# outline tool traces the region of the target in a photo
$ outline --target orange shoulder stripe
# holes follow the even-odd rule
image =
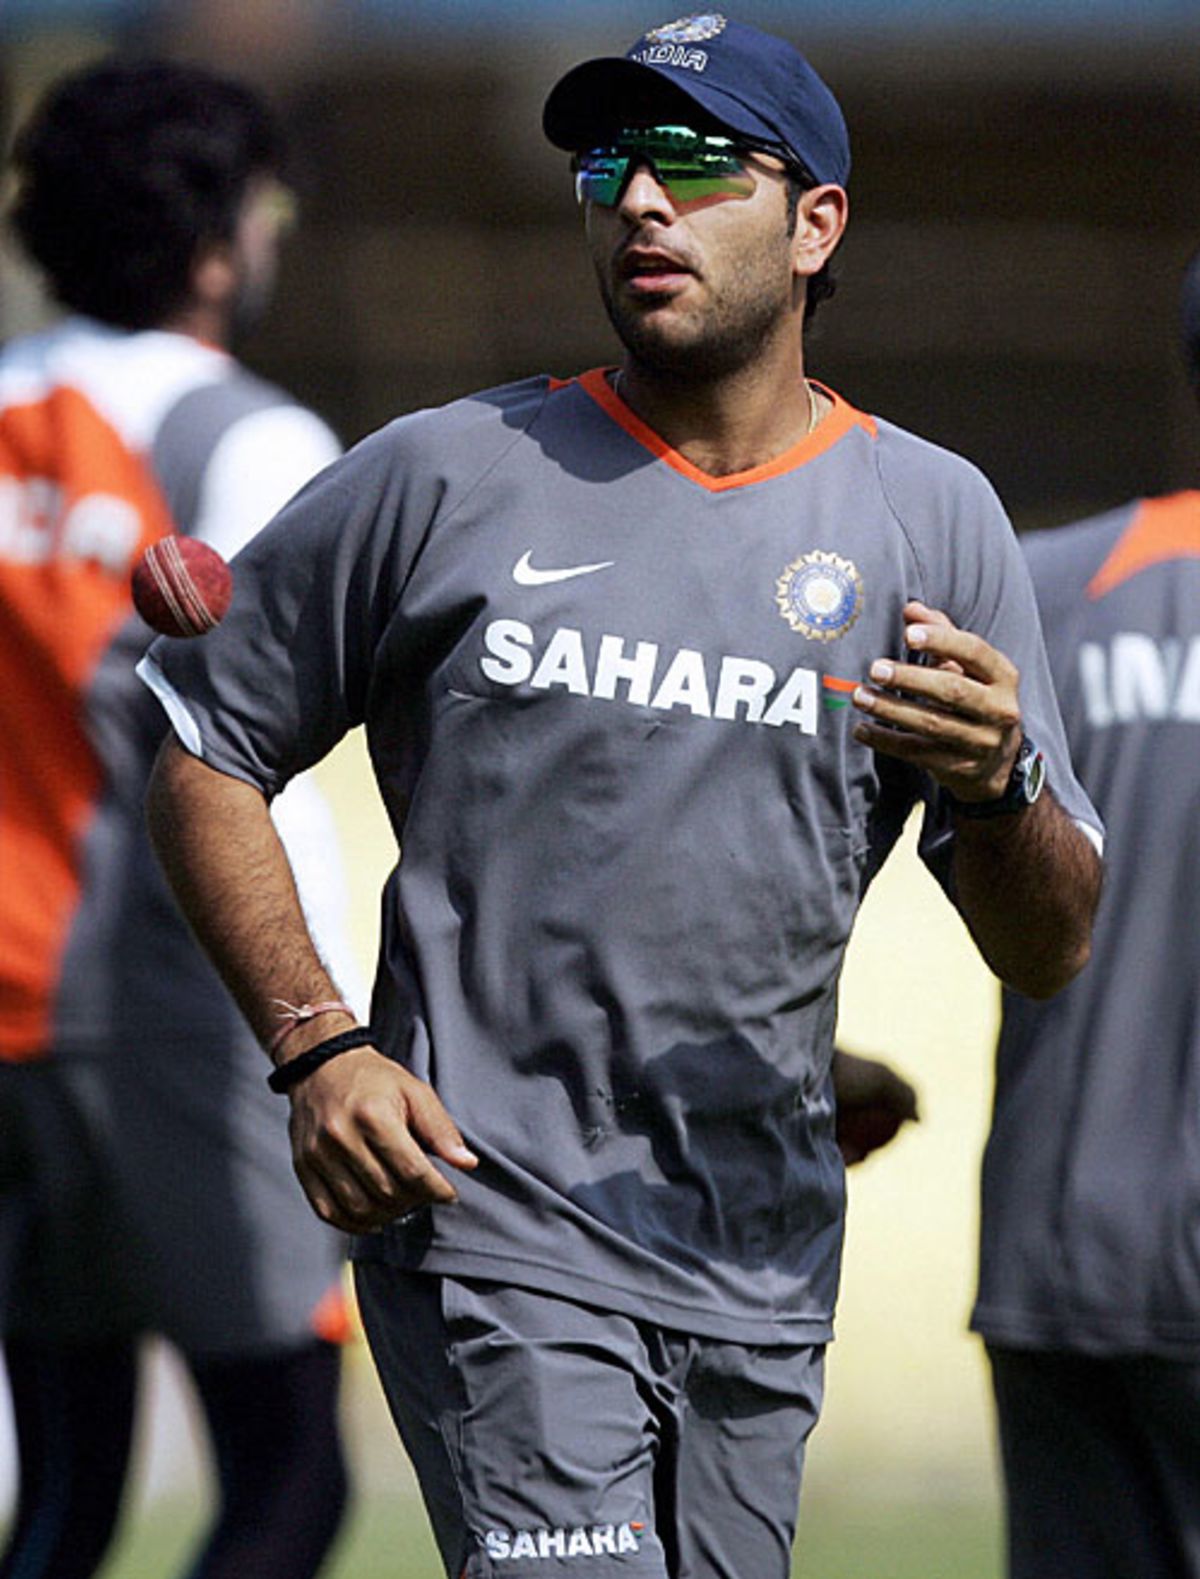
[[[1200,557],[1200,491],[1185,491],[1176,494],[1142,501],[1124,532],[1088,584],[1087,595],[1094,600],[1100,599],[1120,584],[1150,566],[1169,560]]]

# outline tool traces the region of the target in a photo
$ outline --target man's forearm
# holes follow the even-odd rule
[[[328,1000],[338,995],[313,946],[287,860],[263,796],[251,786],[208,767],[171,740],[161,749],[148,792],[147,812],[152,838],[183,910],[261,1040],[268,1045],[279,1024],[276,999],[296,1004]],[[479,1164],[432,1087],[371,1047],[358,1047],[310,1072],[289,1090],[291,1139],[296,1173],[319,1218],[351,1234],[377,1229],[418,1206],[455,1201],[458,1192],[437,1164],[468,1173]],[[332,1014],[298,1024],[287,1041],[286,1060],[343,1028],[351,1018]]]
[[[339,995],[318,955],[303,914],[287,857],[275,830],[265,798],[252,786],[208,767],[169,737],[159,754],[147,794],[147,817],[151,838],[182,911],[260,1040],[268,1045],[280,1025],[280,1000],[295,1004],[336,999]],[[352,1018],[329,1015],[316,1028],[301,1024],[289,1042],[289,1054],[344,1027]]]
[[[1014,815],[981,821],[960,819],[956,828],[954,878],[959,908],[987,964],[1006,985],[1032,998],[1048,998],[1071,980],[1088,960],[1092,922],[1100,891],[1102,863],[1091,843],[1047,790],[1031,807]]]

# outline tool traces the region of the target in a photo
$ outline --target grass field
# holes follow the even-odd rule
[[[999,1579],[1000,1563],[995,1511],[991,1505],[885,1504],[822,1501],[805,1511],[794,1574],[800,1579]],[[441,1579],[441,1571],[421,1515],[409,1506],[399,1514],[376,1496],[356,1511],[321,1579]],[[195,1505],[164,1503],[157,1507],[106,1568],[101,1579],[167,1579],[181,1571],[197,1525]]]

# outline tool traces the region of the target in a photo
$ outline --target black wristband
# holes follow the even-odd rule
[[[370,1028],[359,1026],[340,1033],[312,1047],[275,1068],[266,1080],[272,1091],[282,1094],[307,1077],[329,1060],[343,1052],[375,1044],[375,1037]]]

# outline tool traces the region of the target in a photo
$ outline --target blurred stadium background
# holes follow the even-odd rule
[[[1196,174],[1200,164],[1200,7],[1188,0],[744,0],[734,14],[793,37],[837,89],[854,145],[853,216],[836,301],[823,311],[810,352],[812,370],[852,400],[967,454],[989,473],[1022,531],[1197,479],[1196,421],[1176,349],[1175,300],[1181,270],[1200,237]],[[586,267],[564,161],[539,135],[540,100],[560,70],[587,53],[616,51],[676,9],[591,0],[0,0],[0,120],[7,134],[51,76],[113,47],[160,50],[237,71],[271,93],[291,131],[303,218],[272,315],[244,349],[248,363],[309,399],[351,443],[395,414],[535,370],[567,375],[612,357],[612,343]],[[995,991],[957,921],[914,860],[910,841],[873,890],[856,932],[842,992],[844,1042],[892,1057],[920,1086],[923,1122],[851,1176],[846,1275],[824,1419],[811,1445],[798,1571],[822,1579],[993,1579],[999,1572],[998,1515],[986,1374],[965,1324],[973,1287],[976,1170],[987,1117]],[[364,1353],[352,1352],[347,1414],[362,1503],[336,1566],[337,1579],[434,1575],[436,1563]],[[157,1400],[144,1432],[142,1481],[108,1579],[168,1572],[208,1496],[182,1389],[160,1355]],[[324,768],[350,859],[363,960],[372,954],[378,886],[395,850],[367,780],[361,744],[349,741]],[[49,310],[8,249],[0,253],[0,330],[6,337],[42,322]],[[11,1481],[11,1446],[0,1433],[0,1495]]]

